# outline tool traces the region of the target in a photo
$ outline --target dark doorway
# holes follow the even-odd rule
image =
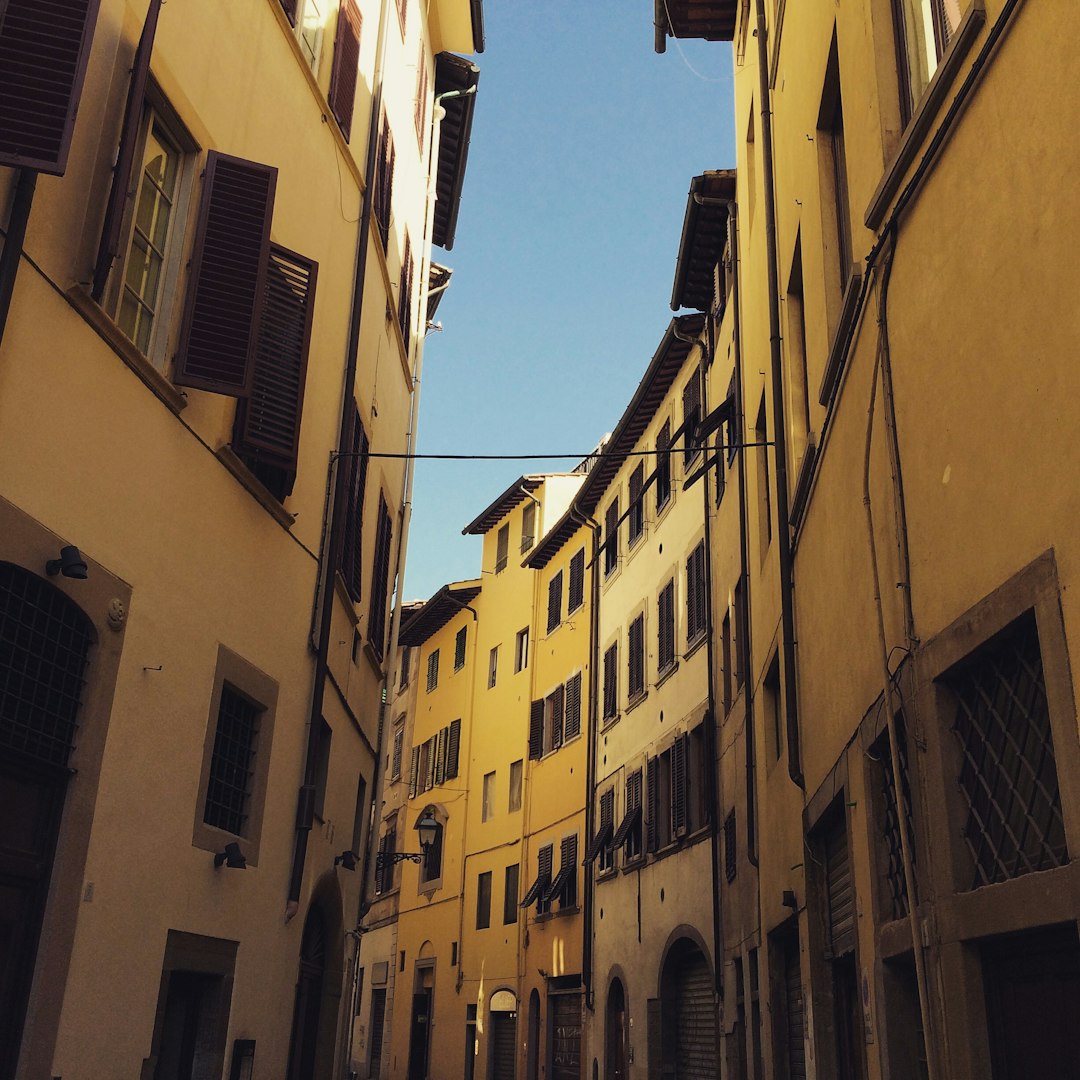
[[[540,996],[537,990],[533,989],[529,997],[527,1048],[527,1080],[537,1080],[539,1069],[540,1039]]]
[[[1011,936],[983,944],[982,955],[994,1080],[1070,1080],[1075,1077],[1080,1053],[1080,951],[1075,924],[1064,927]]]
[[[515,1074],[516,1044],[516,1012],[491,1012],[491,1080],[514,1080]]]
[[[383,1051],[385,1019],[386,989],[374,989],[372,993],[369,1044],[370,1054],[368,1075],[371,1080],[377,1080],[381,1075]]]
[[[673,945],[665,961],[661,982],[661,1044],[664,1075],[673,1075],[680,1080],[715,1080],[719,1058],[717,1011],[709,963],[697,945],[685,937]]]
[[[423,1080],[427,1077],[429,1056],[432,994],[431,988],[425,988],[413,994],[413,1000],[410,1030],[408,1080]]]
[[[90,622],[74,602],[38,576],[12,564],[0,563],[0,1080],[9,1080],[14,1076],[60,823],[87,659],[94,633]]]
[[[605,1023],[605,1069],[604,1074],[605,1080],[626,1080],[626,1010],[625,993],[621,980],[616,978],[612,982],[608,992]]]
[[[220,977],[190,971],[174,971],[169,973],[155,1070],[153,1080],[194,1080],[197,1064],[205,1068],[212,1018],[213,1007],[221,981]]]
[[[326,925],[322,912],[316,904],[309,911],[305,924],[301,945],[288,1070],[289,1080],[311,1080],[315,1076],[316,1056],[318,1047],[326,956]]]

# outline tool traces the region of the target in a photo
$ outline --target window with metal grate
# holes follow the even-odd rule
[[[875,763],[875,777],[881,796],[881,812],[880,844],[889,894],[887,901],[889,906],[888,917],[898,920],[907,916],[908,908],[903,866],[898,805],[893,777],[892,758],[888,734],[884,732],[870,750]],[[896,717],[896,725],[904,810],[909,838],[914,839],[914,828],[905,725],[901,714]],[[912,870],[916,870],[916,847],[912,844]]]
[[[260,716],[264,709],[245,697],[227,683],[222,686],[203,817],[206,823],[238,836],[244,836],[254,773],[254,764]]]

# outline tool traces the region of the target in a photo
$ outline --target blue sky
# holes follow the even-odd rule
[[[454,278],[436,316],[446,328],[426,339],[418,446],[419,453],[587,453],[618,421],[667,325],[674,267],[690,179],[702,170],[734,167],[731,45],[669,41],[666,55],[653,53],[652,0],[485,0],[486,52],[477,58],[481,71],[469,160],[454,249],[434,256],[454,268]],[[575,462],[419,462],[416,467],[414,505],[403,592],[408,599],[425,599],[447,582],[478,575],[481,538],[461,536],[461,528],[521,473],[566,470]]]

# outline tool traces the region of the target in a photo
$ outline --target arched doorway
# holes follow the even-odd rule
[[[612,980],[608,991],[605,1018],[605,1048],[604,1059],[605,1063],[604,1076],[605,1080],[625,1080],[626,1075],[626,1000],[623,985],[619,977]]]
[[[323,991],[327,954],[327,930],[325,917],[319,905],[313,904],[306,919],[301,943],[288,1071],[289,1080],[309,1080],[314,1076],[319,1036]]]
[[[538,990],[534,989],[530,993],[528,1013],[527,1054],[526,1064],[527,1080],[538,1080],[540,1041],[540,996]]]
[[[516,1038],[517,1000],[515,995],[511,990],[501,989],[492,994],[490,1005],[490,1062],[489,1077],[493,1080],[514,1080],[516,1068]]]
[[[689,938],[681,937],[673,944],[665,958],[660,985],[661,1008],[662,1056],[665,1072],[672,1070],[679,1080],[715,1080],[719,1057],[717,1011],[710,964],[699,946]]]
[[[74,602],[39,576],[11,563],[0,563],[0,1080],[14,1076],[60,824],[89,651],[96,637],[91,622]]]

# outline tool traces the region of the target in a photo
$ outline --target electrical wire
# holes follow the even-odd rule
[[[561,453],[509,454],[461,454],[439,453],[402,453],[366,451],[357,453],[333,454],[334,459],[358,456],[383,459],[473,461],[519,461],[542,460],[587,460],[591,458],[602,458],[602,454],[574,452]],[[617,455],[621,458],[671,456],[685,452],[681,446],[677,448],[628,451]],[[717,449],[741,449],[773,446],[771,441],[738,444],[720,445]]]

